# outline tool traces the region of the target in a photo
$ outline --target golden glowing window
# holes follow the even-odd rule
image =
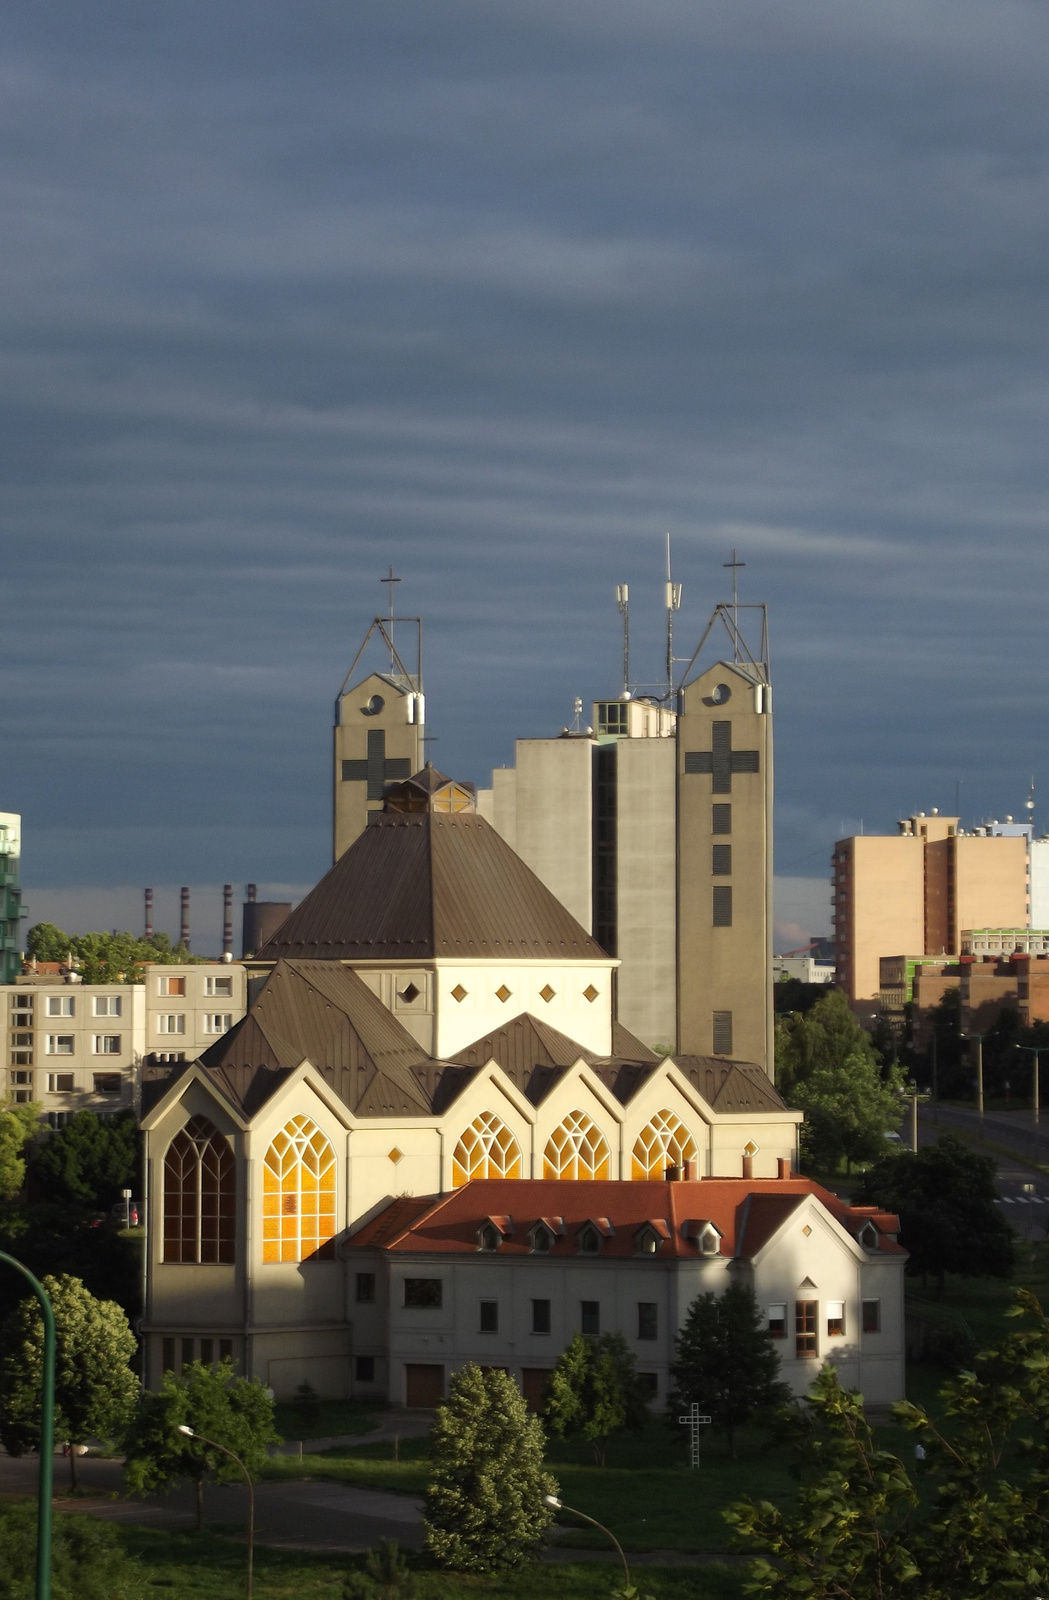
[[[547,983],[539,992],[542,999],[548,1003],[556,996],[556,991]]]
[[[662,1110],[656,1114],[639,1135],[634,1145],[632,1155],[632,1178],[636,1181],[662,1179],[668,1166],[683,1167],[685,1161],[697,1159],[698,1152],[693,1138],[675,1114],[668,1110]]]
[[[611,1176],[609,1147],[600,1131],[586,1114],[575,1110],[553,1132],[544,1151],[544,1179],[588,1180],[607,1179]]]
[[[479,1115],[461,1136],[453,1155],[453,1186],[459,1187],[474,1179],[521,1178],[521,1152],[516,1140],[511,1132],[499,1118],[489,1111]]]
[[[335,1207],[335,1157],[329,1141],[310,1119],[297,1115],[277,1135],[266,1154],[263,1170],[263,1262],[298,1262],[309,1259],[334,1259]]]
[[[458,1003],[467,997],[468,992],[461,984],[457,984],[451,991],[452,996]]]

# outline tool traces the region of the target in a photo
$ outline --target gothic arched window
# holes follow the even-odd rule
[[[460,1138],[453,1154],[452,1177],[454,1187],[459,1187],[474,1179],[517,1179],[521,1177],[521,1151],[511,1131],[493,1112],[483,1112],[473,1121]]]
[[[327,1138],[309,1118],[297,1115],[278,1133],[267,1152],[263,1166],[263,1263],[298,1262],[308,1259],[334,1259],[335,1209],[335,1155]]]
[[[611,1158],[607,1142],[592,1120],[583,1111],[574,1111],[553,1131],[544,1151],[544,1178],[579,1180],[609,1179]]]
[[[632,1155],[632,1179],[637,1180],[662,1179],[668,1166],[682,1168],[687,1160],[697,1159],[698,1151],[692,1135],[673,1112],[665,1109],[657,1113],[640,1133],[634,1145]]]
[[[172,1140],[165,1155],[163,1173],[163,1205],[164,1227],[163,1258],[166,1263],[231,1263],[235,1262],[236,1160],[227,1140],[207,1118],[196,1114]]]

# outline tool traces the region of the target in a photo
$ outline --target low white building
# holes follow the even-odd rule
[[[740,1280],[751,1285],[781,1356],[781,1376],[796,1394],[805,1393],[821,1363],[832,1362],[846,1386],[858,1388],[871,1406],[904,1398],[904,1251],[897,1241],[898,1219],[870,1208],[848,1206],[809,1180],[791,1175],[785,1161],[781,1179],[587,1183],[477,1181],[438,1199],[397,1198],[352,1238],[345,1249],[353,1295],[353,1394],[388,1393],[394,1403],[431,1407],[444,1395],[451,1374],[467,1361],[508,1370],[537,1408],[557,1358],[575,1333],[623,1332],[656,1401],[667,1400],[675,1339],[696,1296]]]

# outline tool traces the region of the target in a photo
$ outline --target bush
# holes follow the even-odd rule
[[[143,1600],[147,1592],[139,1566],[124,1554],[117,1529],[112,1524],[84,1515],[57,1514],[54,1520],[52,1548],[52,1600]],[[35,1590],[37,1510],[35,1501],[0,1504],[0,1595],[5,1600],[32,1600]]]

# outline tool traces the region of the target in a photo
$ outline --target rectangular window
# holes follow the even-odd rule
[[[214,1347],[214,1341],[211,1339],[202,1338],[200,1344],[200,1359],[202,1364],[209,1366],[213,1365],[214,1357],[213,1353]]]
[[[551,1303],[549,1299],[533,1299],[531,1303],[532,1307],[532,1333],[547,1335],[551,1330]]]
[[[228,1362],[232,1363],[233,1355],[233,1343],[232,1339],[219,1339],[219,1358],[220,1362]]]
[[[373,1383],[375,1379],[375,1360],[373,1356],[365,1355],[359,1355],[355,1357],[354,1372],[355,1381],[363,1383]]]
[[[361,1304],[374,1303],[376,1295],[376,1276],[373,1272],[356,1273],[356,1301]]]
[[[72,1055],[74,1051],[74,1035],[56,1035],[47,1037],[47,1053],[53,1055]]]
[[[657,1336],[658,1320],[657,1303],[639,1302],[637,1306],[638,1320],[638,1329],[637,1336],[639,1340],[655,1340]]]
[[[481,1300],[479,1307],[479,1331],[487,1333],[498,1333],[499,1318],[498,1313],[498,1302],[494,1300]]]
[[[827,1301],[826,1306],[827,1323],[826,1330],[828,1337],[842,1337],[845,1333],[845,1305],[843,1301]]]
[[[23,1011],[28,1012],[31,1019],[34,1003],[34,996],[26,994],[20,994],[12,997],[11,1004],[12,1012],[19,1011]]]
[[[880,1331],[880,1299],[862,1301],[862,1327],[864,1333],[876,1333]]]
[[[442,1303],[443,1282],[439,1279],[407,1278],[404,1281],[404,1306],[412,1308],[440,1308]]]
[[[731,1055],[733,1047],[733,1014],[729,1011],[717,1011],[712,1014],[712,1046],[714,1054]]]
[[[621,735],[626,734],[627,730],[628,706],[623,702],[613,702],[609,703],[598,703],[597,708],[598,734]]]
[[[732,846],[725,844],[714,844],[712,848],[712,874],[716,876],[729,876],[732,872]]]
[[[32,1086],[32,1072],[21,1070],[10,1072],[10,1080],[13,1086]]]
[[[74,998],[70,996],[48,996],[47,1001],[47,1016],[52,1017],[71,1017],[75,1015],[75,1005]]]
[[[181,1341],[181,1363],[183,1368],[192,1364],[194,1360],[194,1349],[195,1341],[191,1338],[183,1338]]]
[[[185,1034],[185,1014],[162,1014],[157,1017],[157,1029],[160,1034]]]
[[[18,1032],[12,1034],[11,1040],[11,1044],[16,1047],[25,1048],[31,1048],[33,1041],[33,1036],[31,1032]]]
[[[713,927],[732,927],[732,890],[731,886],[718,885],[713,888],[712,896]]]
[[[787,1307],[785,1303],[779,1304],[770,1304],[768,1308],[768,1330],[770,1337],[777,1339],[785,1338],[787,1333]]]
[[[32,1090],[29,1088],[16,1088],[11,1091],[11,1097],[14,1103],[19,1104],[27,1104],[32,1102]]]
[[[817,1323],[818,1301],[797,1301],[796,1306],[796,1355],[799,1359],[816,1357],[818,1353],[817,1346]]]
[[[122,1083],[120,1073],[94,1073],[93,1078],[94,1094],[120,1094]]]
[[[74,1073],[48,1073],[48,1093],[70,1093],[75,1092]]]
[[[121,1035],[98,1035],[94,1037],[93,1048],[94,1054],[121,1055]]]
[[[654,1372],[647,1372],[641,1371],[637,1375],[639,1385],[649,1400],[655,1400],[658,1396],[658,1374]]]
[[[158,995],[165,997],[184,996],[186,992],[186,982],[185,977],[171,976],[160,976],[158,980]]]
[[[204,1019],[204,1034],[209,1035],[213,1034],[217,1035],[223,1034],[231,1028],[231,1014],[219,1014],[207,1013]]]
[[[120,996],[94,996],[94,1015],[99,1018],[108,1016],[119,1017],[122,1013],[122,1001]]]
[[[172,1338],[164,1338],[162,1341],[162,1367],[164,1372],[170,1372],[174,1370],[175,1360],[175,1340]]]
[[[712,834],[717,835],[730,835],[732,831],[732,807],[730,803],[714,803],[712,807]]]
[[[232,997],[233,991],[233,983],[232,976],[206,976],[204,991],[207,997]]]
[[[10,1056],[10,1061],[12,1065],[25,1066],[33,1066],[33,1052],[29,1049],[20,1048],[12,1050]]]
[[[593,1301],[580,1301],[580,1330],[585,1337],[598,1337],[600,1333],[600,1303]]]

